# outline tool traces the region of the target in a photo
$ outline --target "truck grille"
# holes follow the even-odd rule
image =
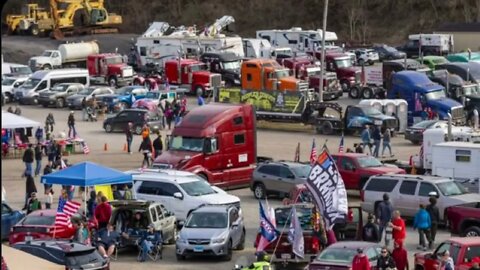
[[[126,78],[134,76],[133,75],[133,69],[130,67],[125,67],[122,71],[122,77]]]
[[[464,111],[463,107],[454,107],[456,108],[452,108],[451,111],[452,119],[460,119],[464,117]]]
[[[301,91],[308,91],[308,82],[302,82],[304,81],[298,83],[298,90]]]
[[[220,87],[221,85],[221,75],[219,74],[211,74],[210,77],[210,85],[212,88],[215,87]]]
[[[210,239],[189,239],[188,242],[189,244],[194,245],[209,245],[210,243]]]

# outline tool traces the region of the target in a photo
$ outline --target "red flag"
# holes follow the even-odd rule
[[[314,165],[317,160],[318,156],[317,158],[317,152],[316,148],[315,139],[313,139],[311,152],[310,157],[310,162],[312,166]]]

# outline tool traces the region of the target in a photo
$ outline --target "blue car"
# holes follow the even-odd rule
[[[21,211],[16,211],[6,204],[6,202],[2,202],[2,207],[1,228],[1,240],[8,239],[11,227],[12,227],[20,220],[25,217],[25,213]]]
[[[107,107],[109,112],[115,112],[120,111],[127,108],[130,108],[135,100],[142,99],[146,97],[148,90],[142,86],[137,86],[126,86],[115,90],[115,94],[103,96],[100,101],[103,105]]]

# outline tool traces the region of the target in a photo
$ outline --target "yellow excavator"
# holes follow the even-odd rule
[[[7,15],[7,23],[10,33],[17,33],[19,28],[20,30],[36,36],[40,32],[52,33],[52,37],[59,39],[63,38],[64,34],[84,34],[107,33],[113,33],[118,32],[118,27],[122,22],[122,17],[114,13],[108,13],[104,5],[104,0],[49,0],[50,12],[44,11],[35,4],[31,4],[27,5],[28,11],[21,15]]]

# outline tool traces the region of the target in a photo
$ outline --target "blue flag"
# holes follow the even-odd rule
[[[278,233],[275,227],[266,216],[262,203],[259,200],[260,218],[260,228],[262,236],[270,242],[271,242],[277,239],[278,235]]]
[[[292,210],[291,219],[288,235],[288,239],[290,243],[292,246],[292,252],[297,256],[301,258],[304,258],[304,240],[302,228],[299,219],[297,215],[296,208],[293,206]]]

